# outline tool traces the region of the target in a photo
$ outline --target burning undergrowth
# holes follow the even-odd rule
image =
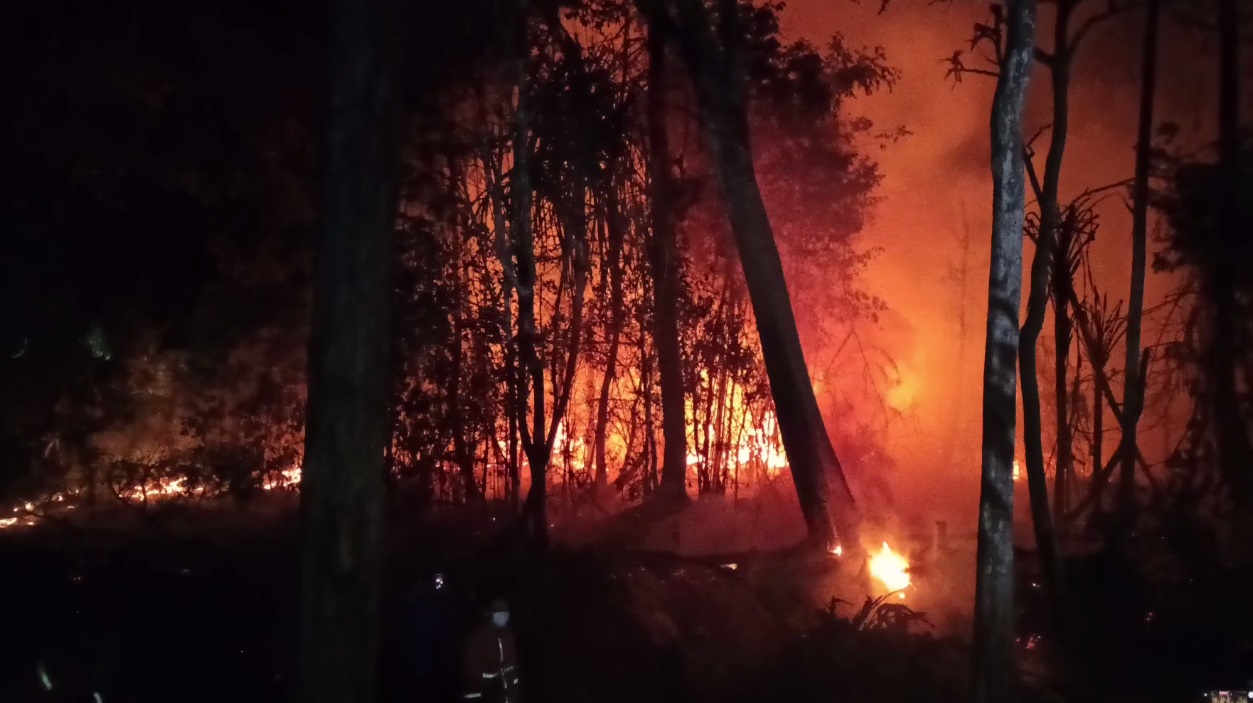
[[[838,571],[848,566],[833,558],[794,552],[747,555],[737,563],[720,558],[687,558],[655,553],[598,553],[568,552],[556,557],[544,588],[533,595],[544,605],[533,610],[532,635],[545,653],[545,699],[590,701],[679,700],[697,701],[816,700],[852,690],[874,691],[905,668],[918,679],[911,691],[931,691],[920,700],[958,700],[964,682],[952,672],[966,670],[961,649],[930,635],[927,618],[889,595],[866,599],[861,609],[844,614],[833,597],[830,609],[817,608],[814,599],[798,600],[782,586],[802,573],[819,570]],[[862,683],[831,685],[823,672],[835,670],[875,680]],[[848,660],[833,666],[832,658]],[[794,617],[803,609],[807,617]]]
[[[0,512],[0,531],[34,527],[44,522],[59,525],[106,527],[121,515],[145,515],[149,518],[158,513],[167,515],[179,512],[177,508],[195,506],[202,512],[240,512],[240,505],[247,503],[254,507],[266,501],[257,500],[265,496],[272,503],[280,496],[291,498],[300,478],[300,467],[292,467],[269,475],[249,478],[246,487],[240,487],[239,483],[194,473],[175,473],[163,475],[145,475],[138,478],[106,482],[107,493],[100,495],[76,487],[44,494],[13,504]],[[292,503],[291,499],[281,499],[277,502]]]

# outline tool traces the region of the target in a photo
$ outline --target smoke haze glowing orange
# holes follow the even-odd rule
[[[974,24],[988,20],[988,4],[980,0],[955,0],[943,3],[895,0],[881,13],[880,3],[789,0],[781,18],[784,34],[822,46],[837,31],[852,45],[883,46],[891,64],[903,72],[895,88],[849,102],[847,108],[874,121],[877,133],[903,126],[912,134],[888,145],[866,145],[882,172],[881,203],[863,235],[862,245],[882,249],[865,275],[865,287],[887,303],[874,340],[892,354],[900,380],[885,393],[885,402],[904,417],[888,429],[887,452],[900,471],[890,479],[896,511],[973,522],[978,496],[982,352],[987,309],[987,242],[991,227],[988,118],[995,80],[972,75],[956,86],[945,78],[945,58],[968,46]],[[1076,60],[1071,95],[1070,127],[1060,195],[1066,203],[1087,188],[1104,186],[1129,178],[1133,173],[1141,15],[1132,13],[1094,29]],[[1194,36],[1176,27],[1165,27],[1159,64],[1158,117],[1182,125],[1190,145],[1204,142],[1216,103],[1212,54],[1206,57]],[[1091,251],[1093,274],[1103,291],[1118,299],[1127,297],[1130,277],[1130,216],[1117,193],[1097,207],[1102,229]],[[1174,419],[1142,432],[1147,459],[1155,463],[1162,460],[1183,428],[1179,410],[1172,410]],[[1026,122],[1029,133],[1049,124],[1050,97],[1047,78],[1036,70]],[[1144,309],[1152,310],[1176,283],[1169,275],[1148,272]],[[1047,50],[1055,6],[1041,4],[1038,32]],[[850,464],[849,473],[854,486],[881,469]],[[1158,338],[1163,321],[1146,317],[1145,340]],[[1024,277],[1034,250],[1028,241],[1024,246]],[[1104,3],[1086,3],[1076,22]],[[1051,310],[1042,344],[1051,345]],[[1046,346],[1041,349],[1040,367],[1051,365]],[[821,358],[825,350],[806,348],[808,358]]]

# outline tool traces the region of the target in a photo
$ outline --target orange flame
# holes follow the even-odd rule
[[[911,579],[908,569],[910,564],[904,557],[892,551],[887,543],[883,541],[881,550],[870,558],[868,565],[871,575],[881,582],[889,592],[900,592],[899,597],[903,599],[904,595],[903,590],[911,585]]]
[[[159,501],[181,497],[190,497],[200,495],[203,491],[187,486],[185,477],[158,479],[126,491],[119,496],[123,500],[132,502]],[[0,518],[0,530],[17,527],[33,526],[38,522],[41,511],[50,509],[63,510],[73,510],[75,505],[67,501],[67,493],[57,492],[36,501],[29,501],[12,508],[13,516]],[[262,484],[263,490],[270,491],[278,489],[293,488],[299,485],[301,476],[301,466],[293,466],[283,470],[276,476],[266,478]],[[71,498],[75,495],[70,493]]]

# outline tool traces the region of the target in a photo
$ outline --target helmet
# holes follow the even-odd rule
[[[501,598],[495,598],[492,603],[489,612],[489,616],[492,623],[497,627],[503,628],[507,626],[510,618],[508,604]]]

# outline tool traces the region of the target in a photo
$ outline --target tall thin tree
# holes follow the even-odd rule
[[[1072,285],[1076,263],[1071,255],[1078,235],[1067,216],[1056,230],[1057,247],[1053,260],[1050,296],[1052,300],[1054,316],[1054,385],[1056,437],[1053,503],[1055,526],[1063,522],[1067,504],[1069,478],[1073,470],[1073,432],[1071,422],[1071,401],[1068,375],[1073,327],[1067,294],[1068,286]]]
[[[654,15],[649,22],[649,80],[647,100],[652,227],[649,251],[654,283],[654,341],[657,349],[659,382],[662,406],[663,451],[659,495],[672,499],[686,497],[686,412],[678,322],[679,252],[674,208],[675,203],[665,104],[668,53],[661,23]]]
[[[1110,3],[1103,9],[1089,14],[1073,28],[1072,23],[1085,0],[1050,0],[1055,7],[1052,48],[1034,48],[1034,57],[1048,69],[1052,94],[1052,121],[1043,177],[1039,177],[1029,157],[1024,162],[1040,211],[1030,278],[1030,291],[1018,348],[1023,409],[1023,432],[1032,521],[1047,592],[1054,606],[1055,616],[1060,616],[1061,573],[1045,470],[1042,435],[1043,423],[1037,369],[1037,343],[1044,324],[1049,298],[1049,284],[1060,221],[1059,193],[1063,160],[1068,135],[1070,79],[1073,61],[1082,43],[1096,26],[1127,10],[1122,3]],[[994,3],[992,24],[976,24],[973,45],[991,43],[999,71],[964,66],[962,50],[954,53],[950,73],[958,79],[965,73],[999,76],[1008,57],[1004,44],[1008,19],[1007,3]],[[1076,315],[1081,314],[1071,286],[1065,286],[1069,308]],[[1068,431],[1068,415],[1059,415],[1059,421]],[[1065,365],[1058,364],[1059,380],[1064,376]],[[1080,331],[1085,332],[1080,317]]]
[[[608,463],[606,447],[609,421],[611,392],[616,379],[619,351],[623,328],[626,323],[623,280],[623,251],[627,225],[619,195],[620,180],[616,175],[618,164],[614,163],[609,167],[612,173],[608,190],[605,217],[608,242],[608,251],[604,266],[607,270],[610,304],[608,348],[606,352],[606,366],[597,403],[594,443],[595,459],[595,484],[599,490],[608,486]]]
[[[1148,0],[1146,24],[1142,52],[1141,85],[1133,194],[1132,259],[1130,293],[1126,324],[1124,390],[1122,440],[1120,446],[1119,498],[1116,524],[1120,534],[1125,532],[1132,518],[1138,422],[1143,409],[1144,384],[1141,378],[1140,355],[1147,252],[1147,224],[1152,143],[1160,6],[1160,0]]]
[[[1013,490],[1012,471],[1015,443],[1017,346],[1019,341],[1018,312],[1021,299],[1022,247],[1025,206],[1025,178],[1022,124],[1034,48],[1036,0],[1007,0],[1005,58],[1001,66],[991,113],[991,167],[993,178],[993,223],[984,375],[982,473],[978,536],[974,644],[974,675],[973,700],[977,703],[1009,703],[1017,698],[1014,656],[1013,557]]]
[[[1070,75],[1076,42],[1071,35],[1070,22],[1076,7],[1083,0],[1059,0],[1054,25],[1054,50],[1043,60],[1048,69],[1052,90],[1052,121],[1049,145],[1039,197],[1040,220],[1031,267],[1028,301],[1019,344],[1020,383],[1023,395],[1023,430],[1027,476],[1035,538],[1045,576],[1045,586],[1055,607],[1060,601],[1060,584],[1055,536],[1049,502],[1042,441],[1043,426],[1037,366],[1037,342],[1044,323],[1049,296],[1048,285],[1053,258],[1058,250],[1058,230],[1061,216],[1059,198],[1061,170],[1068,136]]]

